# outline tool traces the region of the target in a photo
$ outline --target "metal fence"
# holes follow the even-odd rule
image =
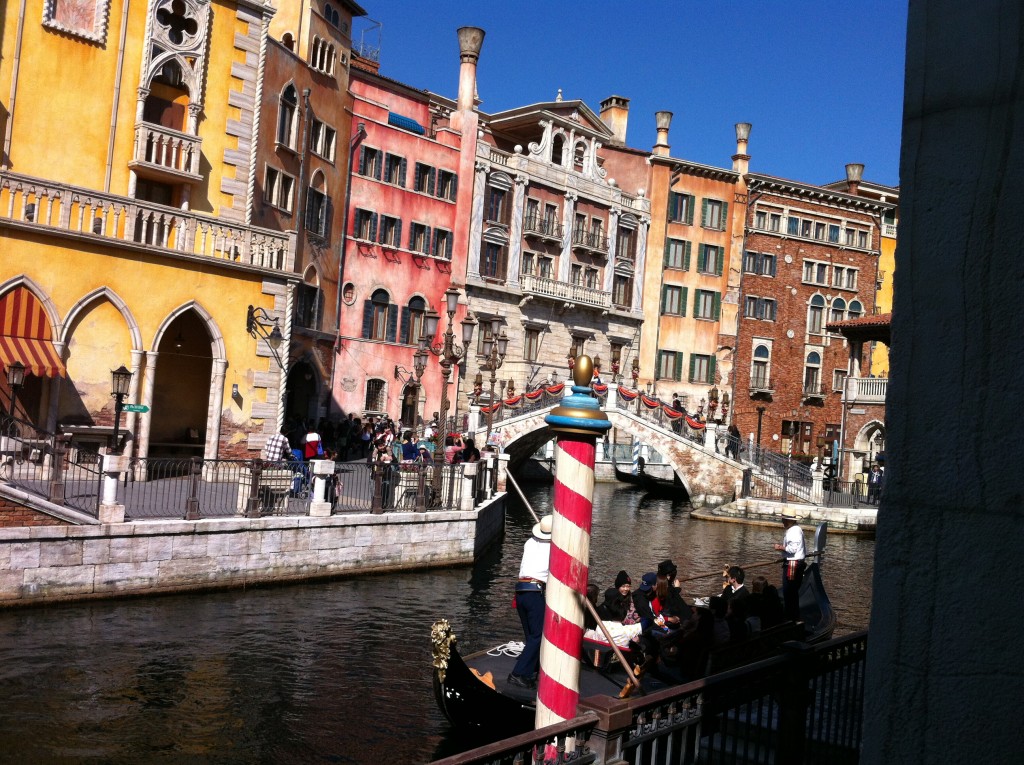
[[[626,700],[598,696],[581,701],[581,717],[435,762],[434,765],[494,765],[510,763],[575,762],[609,765],[627,762],[649,765],[740,764],[800,763],[807,765],[854,765],[858,762],[863,728],[863,705],[867,631],[812,646],[800,643],[785,643],[781,655],[692,683]]]

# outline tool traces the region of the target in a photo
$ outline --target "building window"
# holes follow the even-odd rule
[[[438,173],[436,192],[437,197],[454,202],[457,194],[457,178],[456,174],[445,170],[439,170]]]
[[[311,151],[329,162],[333,162],[335,157],[336,131],[319,120],[314,119],[312,125],[310,144]]]
[[[373,148],[363,146],[361,149],[358,174],[380,180],[382,176],[383,156],[381,151]]]
[[[690,225],[693,223],[695,197],[691,195],[673,192],[670,192],[669,196],[668,213],[668,218],[670,222],[682,223]]]
[[[701,244],[699,247],[698,258],[698,265],[697,269],[699,273],[721,276],[723,271],[724,248],[717,246]]]
[[[805,260],[803,266],[803,282],[820,285],[827,285],[828,264],[819,262]]]
[[[814,238],[820,240],[825,240],[826,225],[820,222],[815,223]]]
[[[750,385],[751,389],[766,390],[770,388],[769,382],[770,352],[769,348],[765,345],[757,345],[754,350],[751,369],[751,378]]]
[[[787,224],[787,234],[793,236],[799,236],[801,221],[798,217],[793,216],[789,216]]]
[[[408,306],[403,309],[401,336],[401,342],[410,345],[417,345],[423,333],[426,304],[423,298],[417,296],[410,299]]]
[[[821,334],[823,331],[823,319],[825,304],[824,298],[820,295],[816,295],[811,299],[808,311],[807,331],[811,334]]]
[[[858,247],[865,249],[869,248],[868,236],[868,232],[864,231],[858,231]]]
[[[587,288],[595,290],[598,289],[599,283],[599,271],[595,268],[585,268],[584,277],[584,283]]]
[[[332,207],[330,199],[326,192],[323,173],[316,173],[307,191],[306,218],[306,228],[308,232],[324,238],[329,237],[330,227],[330,220]]]
[[[754,227],[761,230],[765,230],[767,227],[767,213],[764,211],[756,211],[755,214]]]
[[[481,276],[492,279],[499,280],[505,280],[506,258],[506,247],[493,242],[484,242],[481,264]]]
[[[695,290],[694,307],[693,314],[695,318],[703,319],[718,320],[720,312],[720,293],[715,291],[703,290]]]
[[[821,357],[819,353],[812,351],[806,357],[804,373],[804,395],[821,395],[820,377]]]
[[[801,226],[800,235],[805,238],[811,238],[813,229],[813,221],[805,219],[801,221]]]
[[[354,217],[353,230],[352,234],[353,238],[368,241],[375,241],[377,228],[377,215],[370,211],[362,209],[356,209]]]
[[[682,371],[683,354],[679,352],[659,350],[657,360],[656,379],[662,379],[681,380]]]
[[[277,143],[281,145],[294,150],[295,146],[296,116],[298,101],[295,86],[289,85],[284,90],[280,99],[277,138]]]
[[[336,56],[336,52],[334,46],[327,41],[315,36],[311,47],[310,64],[312,68],[321,73],[327,75],[333,75]]]
[[[636,231],[631,228],[620,227],[617,234],[616,251],[616,257],[627,260],[631,262],[635,261],[636,253]],[[595,219],[599,226],[597,230],[592,232],[594,245],[604,250],[601,234],[600,225],[601,221]]]
[[[855,300],[850,302],[848,313],[848,318],[852,319],[860,317],[864,312],[863,306],[860,302]]]
[[[505,223],[507,215],[507,191],[499,188],[490,187],[486,205],[485,220],[490,222]]]
[[[773,232],[780,232],[781,228],[781,223],[782,215],[778,213],[772,213],[769,218],[769,230]]]
[[[539,258],[538,263],[539,274],[542,278],[551,279],[553,272],[553,259],[550,257],[542,257]]]
[[[573,263],[571,264],[570,279],[572,285],[581,286],[582,284],[582,264]]]
[[[380,379],[368,379],[366,385],[365,409],[367,413],[383,413],[385,410],[385,381]]]
[[[436,169],[430,166],[416,162],[414,168],[414,190],[423,194],[433,195],[435,186],[436,173]]]
[[[848,376],[847,370],[843,369],[835,369],[833,373],[833,391],[845,391],[845,382]]]
[[[623,275],[615,274],[613,281],[612,299],[615,306],[622,308],[627,308],[631,306],[632,302],[632,278]]]
[[[776,321],[776,302],[774,299],[751,296],[745,297],[744,314],[745,318],[773,321]]]
[[[840,227],[835,224],[830,224],[828,227],[828,241],[831,243],[839,243],[840,239]]]
[[[744,272],[749,273],[775,277],[776,273],[777,261],[777,256],[773,254],[763,253],[759,253],[747,251],[744,255]]]
[[[528,361],[536,361],[539,353],[540,337],[540,330],[536,329],[527,329],[525,333],[524,348],[524,359]]]
[[[833,266],[833,278],[832,282],[834,287],[845,289],[856,289],[858,272],[858,269],[840,266]]]
[[[382,245],[397,248],[401,248],[401,220],[390,216],[380,215],[380,236],[379,240]]]
[[[662,289],[662,298],[661,313],[664,315],[672,315],[681,316],[685,315],[685,298],[686,288],[675,285],[664,285]]]
[[[522,258],[521,275],[534,275],[536,267],[536,255],[531,252],[524,252]]]
[[[364,308],[363,337],[372,340],[395,342],[397,332],[396,315],[390,303],[390,296],[386,290],[380,289],[374,292],[369,300],[365,301]]]
[[[409,249],[414,252],[430,254],[431,234],[431,230],[428,226],[418,223],[411,223],[409,242]]]
[[[571,334],[569,356],[574,359],[585,353],[585,346],[586,338]]]
[[[323,292],[314,284],[304,284],[299,284],[295,293],[294,316],[296,324],[301,327],[317,330],[320,328],[324,299]]]
[[[691,243],[683,240],[670,238],[666,240],[664,266],[667,269],[689,270]]]
[[[267,166],[266,170],[264,188],[264,200],[271,205],[288,212],[292,212],[292,202],[294,182],[294,178],[274,168]]]
[[[716,230],[725,230],[727,217],[728,204],[722,201],[704,198],[702,201],[702,227]]]
[[[402,157],[391,154],[386,154],[384,161],[384,165],[383,180],[387,183],[395,185],[404,188],[406,176],[406,160]]]
[[[845,319],[846,304],[844,300],[840,298],[836,298],[832,302],[830,309],[830,323],[841,322]]]
[[[715,364],[715,357],[710,355],[700,354],[691,354],[690,359],[690,370],[689,381],[693,383],[706,383],[711,384],[714,380]]]
[[[452,256],[452,247],[453,237],[452,232],[435,227],[433,237],[433,244],[432,253],[434,257],[450,260]]]

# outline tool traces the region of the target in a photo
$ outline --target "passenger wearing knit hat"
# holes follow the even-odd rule
[[[661,577],[674,578],[675,573],[677,572],[677,568],[671,559],[667,559],[658,564],[657,575]]]
[[[604,594],[604,600],[598,607],[598,612],[602,619],[608,621],[625,622],[630,613],[632,603],[631,596],[632,582],[627,572],[623,570],[617,574],[613,587],[607,589]],[[631,619],[630,624],[637,623]]]
[[[621,587],[626,584],[631,584],[631,579],[628,574],[625,570],[621,570],[616,577],[614,587],[617,591]]]

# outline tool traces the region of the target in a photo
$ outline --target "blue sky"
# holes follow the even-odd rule
[[[638,0],[628,3],[605,0],[530,2],[358,0],[378,28],[364,32],[371,23],[366,17],[353,23],[354,43],[380,44],[381,73],[406,84],[455,98],[458,80],[458,26],[479,26],[486,32],[477,78],[482,110],[491,112],[554,99],[560,87],[565,99],[581,99],[597,112],[601,100],[613,94],[631,99],[627,145],[648,151],[655,143],[655,111],[674,112],[669,141],[673,157],[729,168],[735,147],[734,123],[751,122],[751,170],[811,183],[824,183],[844,178],[846,162],[865,163],[865,179],[889,185],[898,185],[907,7],[903,0],[818,0]]]

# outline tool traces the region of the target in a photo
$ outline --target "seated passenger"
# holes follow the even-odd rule
[[[632,605],[631,592],[631,579],[626,571],[621,570],[616,577],[614,586],[604,592],[604,601],[597,607],[602,620],[623,622]]]
[[[765,630],[778,625],[785,621],[784,609],[777,588],[770,584],[764,576],[757,576],[752,583],[752,591],[747,603],[748,615],[757,617],[760,622],[761,629]]]
[[[691,618],[687,620],[684,626],[673,630],[661,641],[659,655],[652,672],[665,682],[676,683],[684,683],[699,679],[705,675],[709,655],[714,639],[714,616],[708,608],[692,607]]]
[[[709,601],[709,607],[713,615],[713,637],[712,644],[714,648],[726,645],[730,642],[731,636],[731,632],[728,624],[726,620],[727,606],[727,602],[718,596],[712,596]]]
[[[643,575],[639,589],[632,594],[632,602],[639,617],[642,631],[646,632],[656,625],[656,619],[660,612],[660,603],[655,603],[655,586],[657,582],[657,573],[649,572]]]
[[[734,597],[741,598],[745,598],[749,596],[750,592],[748,588],[744,586],[745,574],[744,570],[738,566],[731,566],[726,570],[727,582],[720,596],[727,600]]]
[[[725,620],[728,626],[730,634],[730,642],[735,643],[742,642],[751,636],[752,632],[747,622],[747,614],[746,601],[750,598],[733,596],[726,601],[726,613]]]
[[[656,597],[667,623],[674,625],[680,624],[691,618],[691,609],[682,596],[677,577],[677,569],[675,565],[669,558],[658,564],[658,581],[656,587]]]

